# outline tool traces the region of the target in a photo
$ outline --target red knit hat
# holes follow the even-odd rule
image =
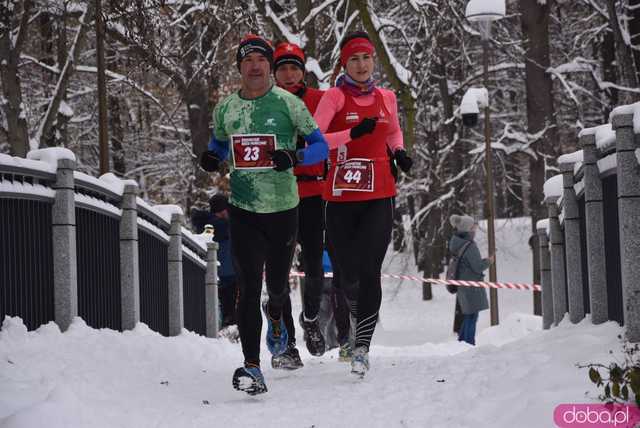
[[[285,42],[277,44],[274,55],[274,72],[281,65],[289,63],[299,67],[304,73],[305,69],[305,55],[301,48],[296,44]]]

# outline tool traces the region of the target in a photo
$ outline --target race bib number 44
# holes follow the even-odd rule
[[[276,136],[273,134],[240,134],[231,136],[234,167],[237,169],[258,169],[271,168],[274,166],[269,153],[276,150]]]
[[[366,159],[350,159],[337,165],[333,183],[333,191],[349,191],[372,192],[374,189],[374,174],[373,161]]]

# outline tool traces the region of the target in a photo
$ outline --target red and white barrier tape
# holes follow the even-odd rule
[[[447,280],[441,279],[425,278],[409,275],[401,275],[384,273],[380,275],[383,278],[390,278],[429,283],[444,285],[453,285],[460,286],[484,288],[507,289],[522,290],[541,291],[541,286],[537,284],[526,284],[522,283],[500,282],[471,281],[459,280]],[[290,275],[296,277],[305,277],[304,273],[292,271]],[[325,277],[333,277],[332,273],[325,273]]]

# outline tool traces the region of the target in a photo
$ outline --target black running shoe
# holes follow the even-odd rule
[[[295,370],[300,368],[304,366],[299,355],[299,353],[294,344],[290,344],[285,352],[279,355],[273,356],[271,361],[273,369],[291,370]]]
[[[241,391],[248,393],[250,395],[255,395],[267,392],[267,388],[260,368],[256,366],[248,366],[237,368],[232,379],[232,384],[235,389]]]
[[[305,333],[305,339],[307,348],[310,353],[315,356],[322,356],[325,351],[325,341],[321,331],[320,330],[318,322],[318,318],[312,321],[305,321],[303,312],[300,315],[299,321]]]

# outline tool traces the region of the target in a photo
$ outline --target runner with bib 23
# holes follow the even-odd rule
[[[406,173],[413,164],[403,147],[403,139],[398,119],[396,96],[393,92],[375,86],[372,76],[374,65],[374,48],[366,32],[355,32],[347,35],[340,44],[340,62],[345,72],[321,100],[314,117],[329,143],[329,171],[323,197],[326,201],[326,227],[340,273],[340,283],[348,301],[351,320],[353,351],[350,372],[362,378],[369,369],[368,352],[381,304],[381,266],[390,241],[393,218],[393,199],[396,194],[395,181],[391,171],[389,153],[393,154],[397,166]]]
[[[214,134],[207,150],[201,157],[201,166],[208,171],[216,171],[223,160],[230,159],[230,190],[229,211],[233,261],[240,290],[238,321],[244,359],[244,365],[235,371],[232,380],[233,387],[252,395],[266,392],[267,388],[260,367],[260,340],[262,321],[260,310],[260,297],[264,273],[269,297],[267,312],[267,346],[274,356],[287,350],[287,331],[282,318],[282,307],[289,292],[288,281],[296,239],[299,200],[293,166],[314,164],[325,159],[328,151],[326,141],[302,101],[294,95],[273,85],[270,78],[273,61],[273,50],[269,41],[254,35],[247,35],[240,43],[236,55],[237,65],[241,75],[241,89],[223,100],[214,109]],[[297,135],[303,136],[308,145],[305,149],[296,149]]]

